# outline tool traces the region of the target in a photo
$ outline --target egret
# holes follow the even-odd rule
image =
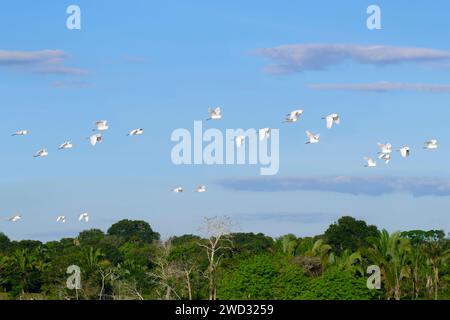
[[[436,139],[432,139],[424,143],[426,144],[425,149],[431,150],[435,150],[438,149],[438,141]]]
[[[304,113],[304,110],[302,109],[299,109],[295,110],[286,115],[285,123],[293,123],[298,121],[303,113]]]
[[[91,135],[89,138],[91,145],[94,146],[98,143],[102,142],[103,138],[101,134],[93,134],[95,135]]]
[[[312,144],[319,143],[320,139],[320,134],[312,134],[311,132],[307,131],[306,132],[306,133],[308,140],[306,143],[307,144]]]
[[[408,146],[404,146],[406,147],[403,147],[398,150],[403,158],[408,158],[410,155],[410,148]]]
[[[206,186],[198,186],[196,190],[197,193],[202,193],[206,192]]]
[[[66,217],[64,216],[58,216],[56,220],[56,222],[58,222],[65,223],[66,221]]]
[[[100,131],[105,131],[109,129],[108,121],[106,120],[100,120],[96,122],[95,123],[96,129],[95,127],[94,132],[95,130]]]
[[[69,141],[67,141],[65,142],[58,147],[59,151],[60,150],[70,149],[73,148],[73,144]]]
[[[326,120],[326,125],[328,129],[331,129],[333,126],[333,124],[339,125],[340,123],[340,116],[338,114],[334,113],[322,118],[322,119]]]
[[[384,160],[385,162],[385,164],[389,164],[391,160],[391,153],[380,153],[379,157],[377,157],[381,160]]]
[[[82,221],[84,220],[85,222],[89,222],[89,214],[87,213],[83,213],[79,215],[78,220],[78,221]]]
[[[392,145],[389,143],[386,144],[378,143],[378,145],[381,150],[382,151],[378,153],[380,154],[388,154],[392,153]]]
[[[19,130],[12,134],[12,136],[25,136],[29,134],[29,131],[27,130]]]
[[[22,219],[22,216],[20,215],[15,215],[11,217],[8,219],[10,222],[16,222]]]
[[[367,167],[376,167],[377,165],[376,161],[371,158],[368,157],[364,157],[364,160],[368,163],[364,166]]]
[[[212,108],[208,108],[209,118],[208,117],[207,121],[212,120],[218,120],[222,119],[222,111],[220,107],[218,107],[213,110]]]
[[[34,156],[35,158],[44,157],[48,156],[49,153],[48,152],[46,149],[40,149],[39,152],[38,150]]]
[[[135,136],[142,135],[144,134],[144,130],[141,128],[137,128],[139,129],[135,129],[129,132],[128,135],[129,136]]]

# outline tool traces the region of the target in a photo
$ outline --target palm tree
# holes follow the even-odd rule
[[[346,250],[339,256],[334,253],[331,253],[329,259],[329,263],[337,267],[338,269],[349,272],[355,275],[355,274],[364,275],[364,271],[362,265],[363,259],[359,251],[352,253],[348,250]]]
[[[95,249],[91,247],[89,249],[84,251],[84,262],[88,270],[96,270],[98,267],[100,260],[103,256],[100,249]]]
[[[409,261],[409,273],[411,281],[412,289],[411,295],[413,299],[418,299],[420,294],[421,284],[427,282],[423,280],[423,275],[427,274],[427,268],[428,270],[427,262],[427,258],[423,250],[423,245],[419,245],[417,246],[411,246]]]
[[[329,259],[332,248],[330,245],[323,243],[325,242],[321,239],[319,240],[318,240],[312,245],[311,249],[307,251],[305,255],[309,257],[315,257],[320,258],[320,259],[324,268],[326,266],[329,264]]]
[[[286,255],[289,256],[293,256],[295,252],[297,245],[297,240],[295,236],[291,234],[289,234],[280,238],[279,241],[281,245],[282,252]]]
[[[38,255],[40,249],[33,250],[21,249],[17,249],[12,255],[12,260],[10,261],[12,269],[14,270],[17,282],[21,289],[21,293],[24,294],[31,287],[32,281],[32,276],[33,272],[42,270],[44,266]]]
[[[388,299],[394,298],[397,300],[401,300],[401,284],[403,279],[409,275],[408,264],[411,247],[408,239],[402,238],[400,232],[397,232],[390,235],[388,231],[384,230],[377,237],[373,237],[368,240],[372,245],[368,250],[369,258],[380,267],[386,288]]]
[[[438,301],[438,294],[440,282],[440,269],[447,261],[450,257],[450,249],[445,249],[444,241],[438,240],[440,241],[435,241],[429,242],[424,245],[424,251],[427,257],[428,263],[432,270],[432,276],[429,278],[432,282],[434,289],[434,299]]]

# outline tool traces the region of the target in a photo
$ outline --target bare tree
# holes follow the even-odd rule
[[[189,268],[185,268],[184,271],[186,279],[186,285],[188,290],[188,294],[189,300],[193,300],[192,291],[191,278],[191,274],[193,271],[193,267]]]
[[[112,300],[123,300],[121,299],[130,300],[144,300],[144,298],[140,292],[139,292],[137,280],[133,279],[124,279],[123,275],[123,271],[119,267],[115,272],[111,274],[112,296]]]
[[[114,272],[112,268],[103,269],[100,267],[98,271],[100,275],[101,279],[101,286],[99,294],[99,300],[103,300],[104,298],[105,283],[107,278],[110,277],[111,277],[111,281],[113,278],[113,274]]]
[[[200,230],[206,235],[206,241],[197,243],[206,250],[209,264],[208,263],[208,268],[204,274],[208,280],[209,286],[209,300],[217,300],[217,291],[216,287],[217,269],[226,250],[231,250],[233,244],[231,231],[233,226],[231,219],[225,216],[223,217],[214,217],[210,218],[206,217],[204,218],[202,226]]]
[[[176,299],[181,300],[181,298],[177,291],[176,285],[179,280],[183,276],[181,272],[177,265],[169,260],[169,256],[172,250],[171,241],[166,242],[161,244],[158,251],[159,251],[154,260],[155,267],[153,272],[148,273],[160,287],[159,293],[162,299],[167,300],[171,300],[174,295]]]

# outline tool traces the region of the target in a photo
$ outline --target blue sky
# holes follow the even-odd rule
[[[89,227],[105,229],[112,223],[123,218],[146,220],[164,236],[197,232],[202,216],[229,215],[237,222],[239,231],[263,232],[275,236],[292,233],[302,236],[321,233],[341,215],[352,215],[391,231],[411,229],[450,229],[449,109],[450,87],[450,44],[448,40],[450,2],[441,0],[430,5],[425,1],[376,1],[382,11],[382,30],[369,31],[366,27],[366,9],[373,2],[358,0],[336,3],[332,1],[202,1],[165,3],[144,1],[46,1],[32,2],[20,0],[1,5],[0,22],[0,142],[2,146],[0,193],[0,231],[15,239],[29,238],[45,240],[74,235]],[[170,158],[172,130],[179,128],[193,129],[193,120],[205,120],[207,107],[219,105],[224,109],[222,122],[204,124],[209,128],[280,128],[280,171],[278,176],[261,179],[258,166],[174,166]],[[396,148],[408,143],[413,149],[411,158],[405,161],[397,155],[389,166],[381,165],[373,171],[364,167],[363,156],[377,154],[376,142],[391,142]],[[111,126],[102,145],[92,148],[85,139],[91,132],[93,121],[108,119]],[[82,30],[66,29],[66,7],[75,3],[81,7]],[[282,125],[283,115],[298,107],[305,108],[304,118],[298,124]],[[342,114],[342,125],[330,131],[326,130],[321,117],[334,111]],[[322,133],[322,142],[313,146],[305,146],[304,130]],[[423,150],[423,141],[439,138],[440,149],[434,153]],[[132,140],[124,134],[136,127],[145,128],[145,135]],[[75,221],[78,214],[84,211],[91,213],[92,222],[87,225]],[[31,155],[45,146],[51,153],[46,159],[34,159]],[[76,148],[58,153],[57,146],[70,138]],[[17,211],[25,218],[15,225],[4,220]],[[32,132],[28,137],[10,137],[11,132],[26,128]],[[197,194],[192,191],[200,183],[208,186],[208,194]],[[180,184],[186,188],[185,194],[173,194],[168,190]],[[64,225],[54,223],[57,215],[66,215],[69,221]],[[32,60],[17,62],[17,53],[32,55]],[[336,177],[346,177],[346,186],[336,183]],[[283,66],[283,75],[273,71],[275,66]],[[385,46],[378,50],[369,50],[377,45]]]

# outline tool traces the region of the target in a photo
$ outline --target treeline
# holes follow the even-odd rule
[[[166,299],[195,300],[218,299],[296,299],[315,300],[320,299],[347,300],[392,299],[403,300],[450,299],[450,240],[443,231],[414,231],[390,233],[350,217],[344,217],[329,227],[322,236],[298,238],[293,235],[286,235],[276,239],[260,234],[232,232],[232,222],[226,217],[204,218],[202,236],[186,235],[163,241],[147,222],[123,220],[111,226],[106,233],[97,229],[83,231],[75,238],[66,238],[45,243],[31,240],[13,241],[0,232],[0,299]],[[373,264],[381,269],[382,286],[380,290],[368,290],[366,269]],[[67,289],[67,267],[77,265],[81,271],[81,288],[76,290]]]

